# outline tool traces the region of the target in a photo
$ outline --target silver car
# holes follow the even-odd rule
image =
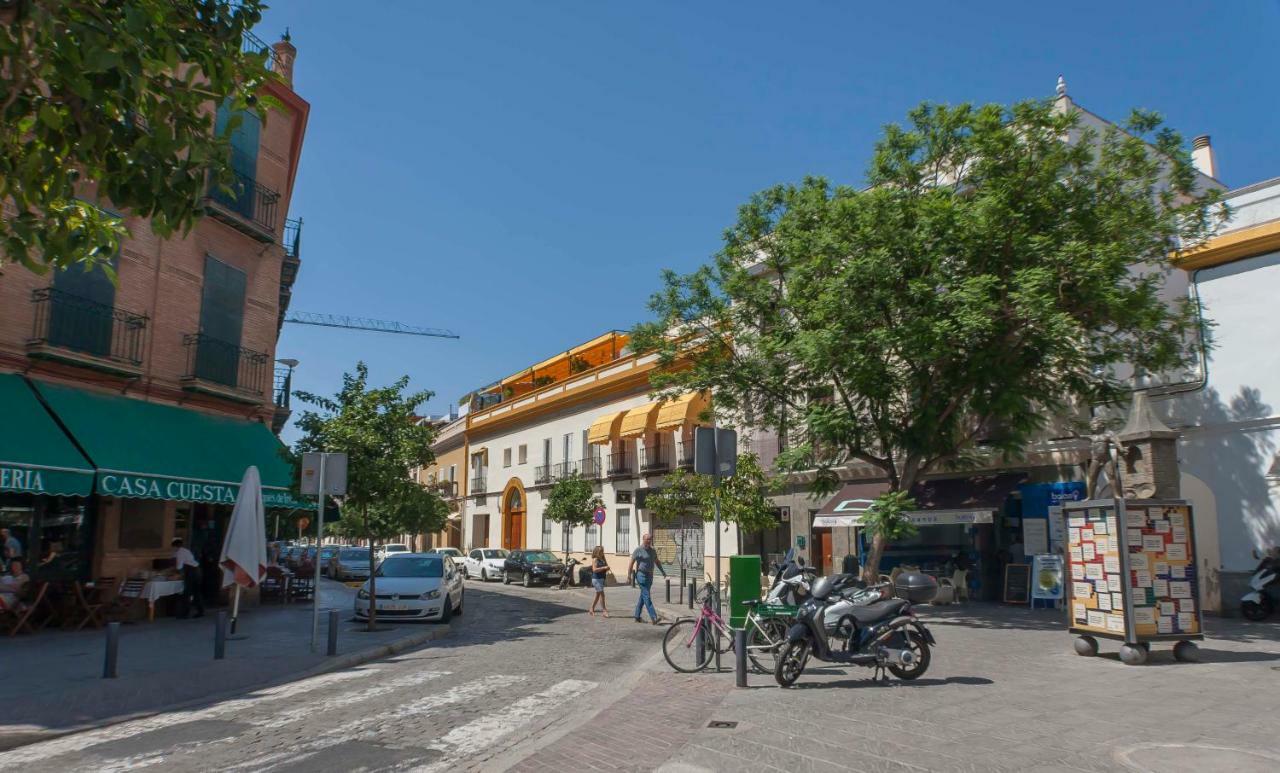
[[[370,598],[369,581],[365,582],[357,594],[354,606],[357,619],[368,619],[371,602],[376,603],[377,615],[381,619],[432,620],[447,622],[455,615],[462,615],[464,590],[461,573],[447,556],[431,553],[403,553],[389,556],[379,564],[375,572],[377,600]]]
[[[352,580],[364,580],[368,578],[370,573],[370,553],[369,548],[351,547],[342,547],[331,557],[329,565],[329,577],[344,582]]]

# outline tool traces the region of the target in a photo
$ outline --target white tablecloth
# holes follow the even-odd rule
[[[171,595],[181,595],[185,583],[181,579],[175,580],[153,579],[146,582],[139,593],[130,593],[122,583],[120,595],[127,597],[138,597],[154,603],[158,598]]]

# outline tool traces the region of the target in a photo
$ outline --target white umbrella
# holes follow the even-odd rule
[[[223,569],[223,587],[236,584],[232,615],[232,631],[238,614],[241,587],[255,587],[266,573],[267,565],[265,537],[265,518],[259,470],[254,466],[249,466],[242,479],[236,503],[227,528],[227,532],[220,558],[220,565]]]

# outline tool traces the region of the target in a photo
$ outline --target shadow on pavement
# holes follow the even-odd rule
[[[992,680],[981,677],[956,676],[943,678],[929,678],[925,677],[914,680],[903,680],[892,678],[887,681],[879,681],[872,679],[870,675],[863,679],[847,679],[838,681],[822,682],[797,682],[795,689],[875,688],[922,687],[938,686],[952,684],[971,686],[979,686],[995,684]]]

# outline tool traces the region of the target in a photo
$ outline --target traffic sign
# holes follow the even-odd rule
[[[604,506],[597,506],[594,511],[593,520],[598,525],[604,525],[606,512]]]

